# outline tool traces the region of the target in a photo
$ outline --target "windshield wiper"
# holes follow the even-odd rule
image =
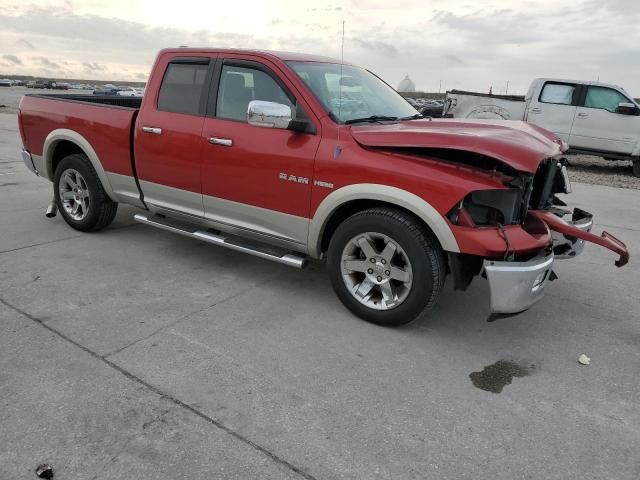
[[[424,119],[426,117],[422,114],[418,113],[410,116],[400,118],[401,121],[410,120],[420,119]]]
[[[384,121],[394,121],[398,120],[398,117],[392,116],[372,115],[372,116],[360,118],[351,119],[344,122],[345,125],[364,122],[368,122],[370,123]]]

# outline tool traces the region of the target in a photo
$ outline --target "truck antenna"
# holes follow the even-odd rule
[[[345,22],[343,19],[342,24],[341,52],[340,74],[339,83],[339,101],[338,108],[339,106],[338,117],[339,122],[341,118],[342,98],[342,82],[344,59],[344,40],[345,26]],[[338,126],[337,144],[334,153],[334,159],[338,157],[341,153],[340,140],[340,135],[342,128],[340,124]]]

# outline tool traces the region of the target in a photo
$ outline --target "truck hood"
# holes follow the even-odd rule
[[[366,147],[387,148],[410,148],[443,149],[467,151],[493,158],[519,171],[531,173],[535,173],[541,161],[560,154],[568,149],[568,145],[550,132],[522,121],[485,120],[423,119],[389,124],[355,126],[351,128],[351,134],[358,143]]]

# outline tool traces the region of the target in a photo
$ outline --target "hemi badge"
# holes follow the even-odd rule
[[[334,187],[333,183],[326,182],[318,180],[314,180],[314,185],[321,187],[333,189]]]

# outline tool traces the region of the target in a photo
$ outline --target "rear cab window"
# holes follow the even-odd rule
[[[575,84],[571,84],[550,82],[546,82],[540,94],[539,99],[539,103],[545,103],[563,105],[574,105],[574,99],[577,89]]]
[[[176,58],[169,63],[165,72],[159,91],[157,103],[157,110],[161,111],[193,115],[203,115],[203,97],[209,69],[209,58],[184,59]]]

